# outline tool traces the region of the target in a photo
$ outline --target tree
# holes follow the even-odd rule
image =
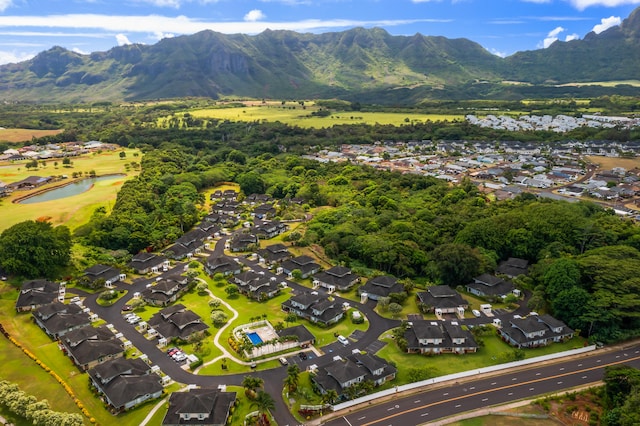
[[[392,314],[394,317],[401,313],[403,308],[402,307],[400,304],[396,303],[390,303],[388,307],[388,309]]]
[[[221,311],[213,311],[211,315],[211,319],[215,327],[220,327],[225,324],[228,320],[228,315]]]
[[[125,151],[121,151],[119,154],[119,158],[121,159],[125,159],[126,157],[126,153]]]
[[[331,404],[335,403],[338,399],[339,395],[338,395],[336,390],[332,389],[328,389],[322,396],[322,401],[325,403]]]
[[[254,194],[260,194],[265,193],[266,185],[261,175],[254,171],[249,172],[238,176],[237,181],[240,186],[240,189],[247,195]]]
[[[208,287],[208,286],[206,282],[199,282],[196,287],[196,292],[197,290],[198,294],[202,295],[206,294]]]
[[[297,314],[293,312],[289,312],[285,317],[284,320],[287,324],[288,326],[288,323],[293,323],[297,321],[298,319],[298,318]]]
[[[225,291],[227,294],[229,299],[234,299],[238,297],[239,290],[237,286],[232,284],[226,287],[225,286]]]
[[[467,245],[450,243],[451,244],[443,244],[434,249],[431,254],[431,258],[433,263],[433,272],[434,278],[439,279],[442,283],[453,286],[470,282],[472,278],[476,276],[481,272],[484,261],[482,254],[476,249],[472,248]]]
[[[221,300],[216,298],[209,300],[208,304],[211,309],[214,310],[218,309],[219,308],[221,304]]]
[[[285,379],[285,384],[288,388],[289,392],[293,392],[297,389],[299,382],[299,376],[300,370],[298,364],[291,364],[287,369],[287,376]]]
[[[382,312],[386,312],[389,308],[391,301],[392,300],[388,297],[380,297],[377,302],[377,306],[381,313]]]
[[[54,278],[70,261],[72,241],[69,229],[65,226],[53,227],[49,222],[39,221],[25,221],[12,226],[0,234],[0,264],[7,272],[29,278],[41,277]]]
[[[296,280],[301,280],[302,278],[302,273],[300,269],[295,269],[291,271],[291,276]]]
[[[275,402],[273,398],[269,394],[264,391],[260,390],[257,395],[253,402],[251,403],[250,407],[256,407],[260,414],[264,414],[271,410],[275,410]]]
[[[251,376],[245,376],[242,381],[242,385],[245,389],[245,393],[250,399],[254,399],[256,396],[256,389],[257,389],[263,386],[264,382],[262,378]]]

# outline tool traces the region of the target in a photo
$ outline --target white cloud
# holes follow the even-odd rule
[[[157,7],[170,7],[178,9],[185,3],[195,2],[193,0],[134,0],[140,2],[150,4]],[[198,3],[205,4],[211,3],[215,3],[219,0],[199,0]]]
[[[67,15],[30,16],[0,16],[0,27],[17,28],[39,28],[90,29],[96,31],[107,31],[115,34],[134,33],[156,34],[158,33],[191,34],[208,29],[227,34],[243,33],[248,34],[256,34],[269,29],[277,29],[303,32],[322,31],[329,29],[341,28],[381,26],[390,26],[432,22],[444,23],[453,22],[448,19],[379,20],[372,20],[368,21],[339,19],[331,20],[318,20],[314,19],[288,22],[249,21],[233,22],[209,22],[191,18],[185,16],[169,17],[157,15],[135,16],[121,16],[90,14],[69,14]],[[18,37],[21,32],[15,32]]]
[[[120,46],[132,44],[126,35],[125,35],[121,33],[119,34],[115,35],[118,46]]]
[[[573,6],[579,10],[583,10],[589,7],[594,6],[617,7],[617,6],[628,5],[640,4],[640,0],[570,0],[570,2]]]
[[[0,65],[11,63],[17,63],[31,59],[36,55],[29,53],[10,51],[0,51]]]
[[[566,35],[565,40],[567,42],[580,39],[579,38],[579,35],[575,33],[571,34]]]
[[[566,30],[562,27],[560,25],[549,32],[547,36],[538,47],[547,48],[556,41],[558,40],[558,35]]]
[[[83,55],[87,55],[90,53],[81,50],[81,49],[77,47],[73,47],[75,48],[72,48],[72,51],[79,54]]]
[[[612,16],[608,18],[603,18],[601,19],[601,23],[594,26],[592,30],[594,33],[599,34],[604,31],[612,27],[620,25],[622,21],[620,17],[616,17]]]
[[[153,38],[159,41],[160,40],[167,38],[171,38],[175,37],[175,34],[169,33],[165,33],[160,31],[153,33]]]
[[[489,52],[499,57],[504,58],[509,55],[505,52],[498,51],[498,50],[494,48],[490,48],[492,49],[489,49]]]
[[[0,12],[2,12],[11,6],[12,6],[12,0],[0,0]]]
[[[552,1],[550,0],[521,0],[524,2],[531,3],[542,4],[549,3]]]
[[[253,22],[259,21],[265,19],[266,15],[260,10],[258,9],[254,9],[250,11],[244,16],[244,21]]]

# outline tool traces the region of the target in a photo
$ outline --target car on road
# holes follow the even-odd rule
[[[337,338],[338,341],[344,345],[348,345],[349,344],[349,340],[345,337],[341,335],[340,334]]]

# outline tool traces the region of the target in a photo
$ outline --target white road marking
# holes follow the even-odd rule
[[[420,400],[415,400],[414,403],[419,403],[422,401]]]

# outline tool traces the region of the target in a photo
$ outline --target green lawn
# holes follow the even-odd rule
[[[258,121],[280,122],[305,128],[324,128],[344,124],[362,124],[403,125],[413,122],[437,121],[463,119],[463,114],[431,114],[409,113],[377,112],[345,111],[334,111],[331,115],[326,117],[310,116],[311,113],[319,109],[315,106],[306,103],[304,109],[297,104],[292,110],[293,105],[289,104],[284,109],[279,105],[270,104],[262,106],[229,107],[219,108],[212,108],[188,111],[191,116],[198,118],[212,118],[235,121]],[[169,118],[159,120],[158,124],[162,126],[167,124]]]
[[[376,354],[389,361],[393,361],[398,369],[398,375],[394,385],[400,385],[410,383],[409,370],[414,369],[423,369],[429,372],[429,378],[461,372],[504,363],[513,360],[509,357],[513,352],[514,348],[501,340],[496,333],[492,332],[482,337],[484,344],[476,353],[472,353],[460,355],[456,354],[429,355],[411,354],[405,353],[400,351],[391,336],[391,332],[385,332],[380,340],[387,342],[387,345]],[[565,343],[555,343],[545,347],[530,349],[525,349],[526,358],[530,358],[583,347],[584,339],[577,337]]]
[[[124,165],[133,161],[140,162],[140,157],[132,156],[139,151],[126,149],[127,156],[124,160],[119,157],[119,151],[104,152],[73,158],[72,168],[63,168],[61,164],[57,167],[53,167],[53,160],[49,160],[46,167],[40,167],[36,170],[26,170],[25,161],[11,163],[4,167],[0,168],[0,180],[8,184],[21,180],[29,176],[37,176],[68,175],[70,182],[72,172],[86,172],[95,171],[98,176],[110,174],[123,174],[127,176],[96,182],[92,188],[84,193],[62,199],[30,204],[19,204],[12,201],[27,194],[27,191],[17,191],[0,201],[0,231],[5,229],[19,222],[30,219],[34,220],[41,217],[50,217],[51,223],[55,225],[64,224],[72,229],[87,222],[96,208],[101,206],[110,211],[116,198],[117,193],[125,181],[137,175],[138,171],[131,168],[127,170]],[[42,189],[55,186],[61,184],[59,182],[38,188]]]

